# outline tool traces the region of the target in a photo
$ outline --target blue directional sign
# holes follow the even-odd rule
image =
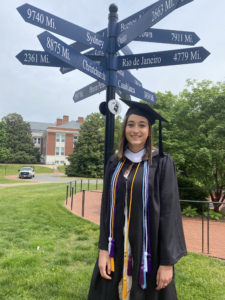
[[[40,42],[45,51],[51,54],[57,58],[87,74],[100,81],[106,84],[108,83],[108,73],[100,66],[87,57],[81,54],[77,51],[62,41],[46,31],[38,36]]]
[[[155,103],[156,101],[156,97],[154,93],[135,84],[126,78],[126,76],[122,77],[121,73],[117,72],[116,74],[116,78],[115,85],[116,83],[116,88],[124,92],[133,96],[151,103]]]
[[[170,13],[177,8],[178,8],[178,4],[182,2],[183,6],[185,2],[181,0],[160,0],[151,5],[141,17],[134,23],[126,29],[120,33],[117,37],[117,50],[122,48],[126,45],[144,32],[145,32],[147,28],[151,27],[165,17]]]
[[[210,53],[203,47],[192,47],[194,48],[178,49],[179,50],[162,51],[150,53],[146,53],[134,55],[123,56],[117,57],[118,63],[118,69],[124,70],[125,69],[134,69],[164,66],[185,64],[198,63],[203,61],[207,58]]]
[[[128,29],[132,26],[136,24],[138,20],[140,20],[145,13],[155,5],[156,4],[153,4],[149,6],[128,17],[122,20],[117,23],[117,34],[119,34],[123,32],[123,31]],[[178,8],[187,4],[193,1],[194,0],[180,0],[176,8]],[[169,0],[168,3],[169,6],[169,2],[172,2]],[[124,54],[126,54],[125,52]]]
[[[169,30],[150,28],[152,29],[148,29],[143,33],[139,36],[135,38],[135,41],[151,42],[162,43],[172,44],[189,45],[194,45],[201,39],[193,32],[185,31]]]
[[[20,52],[16,57],[23,65],[32,65],[39,66],[58,67],[69,67],[69,65],[64,62],[63,61],[56,58],[52,55],[47,52],[43,51],[24,50]]]
[[[90,47],[93,47],[100,50],[106,51],[108,46],[107,44],[107,40],[102,36],[72,23],[62,19],[56,16],[45,11],[28,4],[25,4],[17,8],[17,9],[25,21],[32,24],[63,36],[79,42]]]
[[[75,92],[73,99],[75,103],[91,96],[95,94],[99,93],[107,88],[105,84],[98,81],[95,81],[87,86]]]
[[[102,91],[106,89],[106,85],[98,81],[96,81],[88,85],[83,88],[76,91],[73,98],[74,102],[77,102],[89,97]],[[126,80],[127,80],[138,87],[142,87],[142,83],[134,76],[129,71],[125,70],[121,70],[117,72],[124,78],[125,76]],[[117,90],[116,92],[121,96],[121,91]],[[123,95],[124,97],[124,93],[123,91]]]

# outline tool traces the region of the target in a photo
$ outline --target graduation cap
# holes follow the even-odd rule
[[[126,116],[128,116],[132,114],[136,114],[137,115],[142,116],[148,119],[149,123],[152,125],[154,124],[156,120],[159,120],[159,155],[162,156],[163,156],[162,137],[162,121],[167,122],[169,122],[164,118],[147,104],[138,102],[130,101],[132,100],[127,100],[120,98],[123,102],[129,106],[129,108],[127,112],[126,111]]]

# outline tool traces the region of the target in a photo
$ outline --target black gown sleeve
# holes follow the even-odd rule
[[[160,212],[159,235],[159,265],[173,265],[183,256],[187,254],[183,230],[181,213],[180,208],[178,186],[177,182],[176,171],[174,163],[172,159],[169,155],[165,154],[164,158],[160,158],[161,161],[160,166],[159,192],[160,194]]]
[[[103,187],[103,191],[101,203],[100,224],[99,248],[99,249],[104,250],[108,250],[108,240],[109,232],[110,202],[110,186],[112,171],[112,167],[115,161],[115,159],[113,155],[109,160],[106,167],[105,171]]]

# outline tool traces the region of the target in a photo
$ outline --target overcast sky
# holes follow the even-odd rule
[[[64,115],[69,115],[70,120],[76,120],[79,115],[84,117],[93,112],[99,112],[99,104],[105,100],[105,91],[77,103],[73,103],[73,96],[75,91],[96,80],[78,70],[62,75],[58,68],[27,66],[21,64],[15,57],[21,50],[26,49],[44,51],[36,36],[45,30],[27,23],[23,20],[16,8],[27,2],[20,0],[1,0],[0,16],[1,24],[0,28],[1,46],[0,105],[0,119],[10,113],[18,113],[22,115],[25,121],[53,122]],[[225,80],[225,37],[224,33],[225,27],[225,0],[196,0],[174,11],[157,24],[153,28],[189,31],[195,32],[201,39],[195,46],[204,46],[211,54],[203,63],[142,69],[132,71],[133,75],[137,77],[146,89],[155,92],[159,91],[163,92],[170,91],[177,94],[184,89],[186,79],[209,80],[216,82]],[[84,0],[80,1],[70,0],[28,0],[28,3],[48,12],[95,32],[107,27],[109,5],[114,1],[104,0]],[[132,0],[115,0],[114,2],[118,7],[119,21],[155,2],[151,0],[136,1]],[[132,42],[128,44],[134,53],[142,53],[183,48],[188,47],[186,46],[152,43]],[[74,42],[59,36],[58,37],[68,43]],[[122,105],[122,115],[127,109]],[[135,97],[131,99],[138,101]]]

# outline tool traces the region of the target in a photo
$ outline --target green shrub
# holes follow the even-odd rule
[[[182,210],[182,214],[188,217],[193,217],[197,215],[198,215],[196,206],[195,208],[192,208],[190,205],[188,206]]]
[[[224,217],[223,213],[219,212],[215,212],[215,211],[210,209],[209,211],[209,215],[210,219],[217,220],[222,219],[220,218]],[[206,212],[208,211],[204,212],[204,214],[207,218],[208,214],[208,212]]]

